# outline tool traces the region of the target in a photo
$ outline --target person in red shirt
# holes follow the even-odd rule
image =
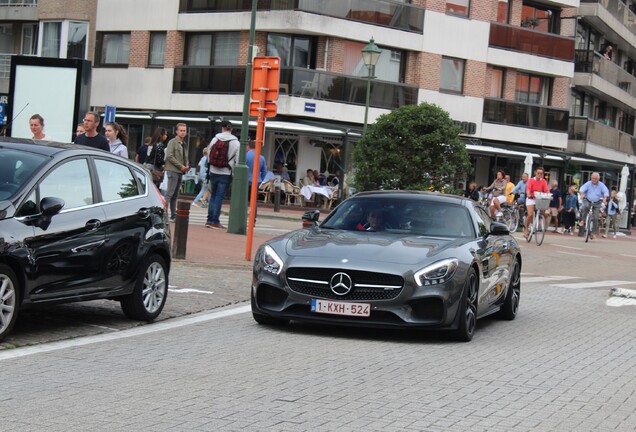
[[[526,207],[527,211],[526,222],[524,228],[524,237],[528,237],[528,228],[532,222],[535,208],[535,199],[534,192],[540,192],[549,193],[549,189],[546,181],[544,178],[544,167],[537,167],[535,171],[535,177],[528,180],[526,188]]]

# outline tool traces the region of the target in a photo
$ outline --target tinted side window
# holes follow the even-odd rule
[[[134,170],[132,171],[139,182],[141,186],[141,193],[144,194],[146,193],[147,184],[146,181],[146,176],[142,173],[138,171]]]
[[[107,202],[140,195],[138,185],[130,170],[127,166],[117,163],[96,158],[95,162],[103,201]]]
[[[89,205],[94,203],[88,163],[86,159],[77,159],[62,164],[53,169],[39,185],[40,191],[40,198],[49,197],[55,197],[63,199],[65,203],[63,210]]]
[[[477,218],[479,233],[482,236],[487,234],[490,230],[490,219],[485,210],[481,207],[475,206],[475,210],[477,214],[478,218]]]

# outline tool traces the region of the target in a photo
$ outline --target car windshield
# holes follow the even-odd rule
[[[468,210],[461,205],[418,197],[382,198],[372,197],[354,197],[345,201],[321,224],[321,228],[357,231],[382,232],[430,236],[453,237],[474,237],[474,230]]]
[[[29,152],[11,149],[0,148],[0,200],[10,199],[15,193],[21,189],[23,184],[46,162],[47,157]]]

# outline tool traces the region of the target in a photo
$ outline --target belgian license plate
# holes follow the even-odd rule
[[[364,303],[339,302],[320,299],[312,299],[311,306],[311,311],[318,313],[351,316],[370,317],[370,304]]]

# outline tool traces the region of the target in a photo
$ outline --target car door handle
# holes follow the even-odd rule
[[[71,249],[72,253],[84,252],[96,249],[102,246],[105,242],[105,240],[99,240],[101,241],[97,241],[85,244]]]
[[[137,213],[140,218],[145,219],[149,217],[151,213],[151,210],[147,208],[141,208]]]
[[[91,219],[85,224],[85,228],[89,231],[94,231],[98,229],[101,225],[101,221],[96,219]]]

